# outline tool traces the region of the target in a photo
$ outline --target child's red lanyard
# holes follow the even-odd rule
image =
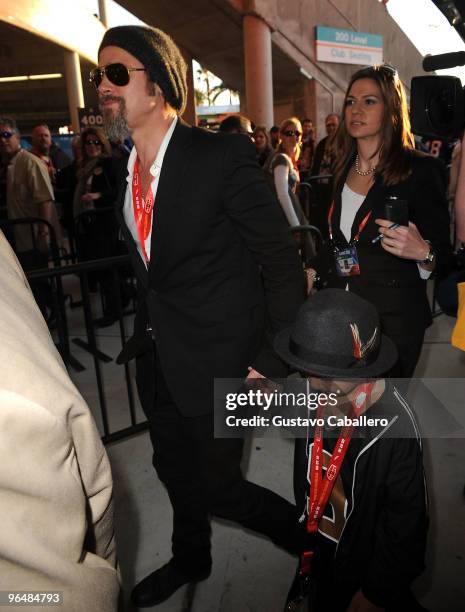
[[[353,240],[353,243],[359,242],[358,241],[361,233],[365,227],[372,213],[371,209],[366,215],[361,222],[359,226],[358,231]],[[330,208],[328,215],[328,224],[330,240],[332,242],[333,240],[332,223],[331,221],[334,210],[334,201],[333,201]]]
[[[309,473],[309,480],[311,488],[307,509],[308,516],[306,529],[308,533],[316,534],[319,524],[335,483],[339,475],[352,435],[354,426],[348,425],[343,427],[332,454],[324,478],[323,474],[323,426],[315,427],[314,441],[312,449]],[[364,412],[371,397],[374,383],[364,383],[357,388],[355,399],[351,401],[351,408],[348,415],[350,420]],[[311,562],[314,554],[314,550],[308,550],[301,555],[300,570],[301,575],[309,575]],[[324,406],[318,406],[317,418],[323,418]]]
[[[150,233],[152,222],[152,218],[154,199],[151,184],[144,199],[142,196],[140,185],[139,162],[137,157],[133,169],[132,191],[134,216],[142,252],[146,262],[149,262],[145,247],[145,242]]]

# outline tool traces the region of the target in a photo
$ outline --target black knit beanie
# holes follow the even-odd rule
[[[152,27],[131,25],[111,28],[107,30],[100,45],[98,53],[105,47],[114,46],[124,49],[139,60],[145,67],[151,81],[158,84],[164,95],[167,102],[180,114],[185,110],[187,91],[186,77],[187,67],[180,51],[171,38],[161,30]]]

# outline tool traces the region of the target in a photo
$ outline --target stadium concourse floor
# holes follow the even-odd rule
[[[451,347],[449,341],[454,320],[441,314],[428,331],[421,359],[416,373],[418,377],[455,379],[441,386],[451,395],[451,405],[457,419],[461,420],[462,430],[445,437],[424,440],[425,462],[430,500],[431,519],[426,572],[416,583],[415,590],[422,604],[431,612],[462,612],[465,608],[465,523],[465,399],[457,389],[465,376],[465,354]],[[213,571],[209,579],[193,587],[184,587],[164,603],[153,608],[160,612],[281,612],[290,583],[296,568],[296,560],[261,537],[222,520],[212,520]],[[135,610],[127,599],[134,584],[169,559],[172,514],[166,491],[157,478],[151,464],[152,452],[148,432],[107,445],[113,472],[118,553],[122,573],[127,611]],[[249,479],[274,490],[292,500],[292,462],[293,448],[291,440],[267,436],[253,439],[247,446],[244,467]],[[111,430],[129,426],[123,368],[112,362],[101,365],[109,410]],[[92,357],[72,343],[72,353],[87,369],[79,373],[70,370],[71,376],[91,407],[100,430],[101,423]],[[114,359],[120,350],[121,343],[117,324],[98,331],[99,348]],[[85,337],[81,309],[69,310],[71,338]],[[138,420],[143,421],[142,411],[137,407]],[[129,316],[125,320],[130,330],[132,321]]]

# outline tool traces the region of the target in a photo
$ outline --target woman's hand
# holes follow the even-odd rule
[[[386,608],[381,608],[377,606],[372,603],[365,597],[360,588],[355,594],[346,612],[383,612]]]
[[[379,226],[379,231],[383,236],[380,242],[383,249],[392,254],[401,258],[419,261],[423,261],[427,256],[430,250],[430,245],[421,236],[415,224],[410,221],[408,227],[400,226],[394,229],[389,229],[393,222],[383,219],[376,219],[375,221]]]

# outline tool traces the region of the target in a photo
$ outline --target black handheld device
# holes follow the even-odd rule
[[[408,214],[408,206],[407,201],[399,198],[395,196],[388,196],[385,201],[385,219],[403,226],[408,226],[409,219]]]

